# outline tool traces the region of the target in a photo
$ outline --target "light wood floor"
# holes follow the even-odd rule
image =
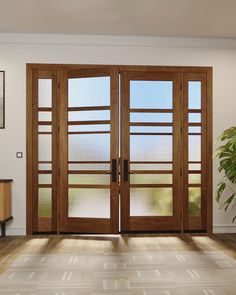
[[[236,260],[236,234],[214,234],[210,235],[188,234],[180,234],[176,235],[172,234],[149,234],[145,235],[102,235],[52,236],[40,235],[42,236],[20,237],[12,237],[0,238],[0,274],[13,262],[21,255],[32,255],[56,253],[61,254],[90,253],[105,253],[134,252],[151,251],[158,252],[158,250],[163,251],[195,251],[199,252],[204,251],[223,251],[223,252]]]

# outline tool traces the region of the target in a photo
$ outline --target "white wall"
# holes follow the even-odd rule
[[[10,34],[0,34],[0,70],[6,70],[6,129],[0,131],[0,178],[13,178],[13,210],[14,220],[8,227],[8,234],[25,234],[26,222],[26,126],[26,63],[62,63],[85,64],[113,64],[136,65],[148,65],[213,66],[213,108],[214,120],[213,124],[214,142],[219,134],[226,128],[232,125],[236,125],[235,113],[236,105],[236,40],[159,38],[100,36],[52,35]],[[214,203],[214,232],[236,232],[236,226],[232,225],[232,215],[218,210],[218,205]],[[24,151],[24,159],[16,159],[16,151]],[[214,166],[214,190],[218,176],[215,164]]]

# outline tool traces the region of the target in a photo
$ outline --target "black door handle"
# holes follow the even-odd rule
[[[124,181],[128,181],[128,160],[124,160],[124,164],[123,162],[124,166],[123,167],[124,173]]]
[[[116,159],[112,159],[112,182],[116,182],[117,180],[117,160]]]

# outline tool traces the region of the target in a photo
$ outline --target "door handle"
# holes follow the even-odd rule
[[[124,164],[123,162],[124,166],[123,165],[124,174],[124,181],[128,181],[128,173],[129,175],[128,166],[128,160],[124,160]]]
[[[112,174],[111,172],[112,176],[112,182],[116,182],[117,180],[117,160],[116,159],[112,159]]]

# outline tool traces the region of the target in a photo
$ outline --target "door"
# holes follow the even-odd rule
[[[101,233],[114,233],[118,231],[119,189],[118,185],[119,181],[118,168],[119,155],[118,146],[118,90],[117,92],[118,78],[115,69],[107,67],[96,69],[96,68],[76,70],[69,70],[61,72],[61,101],[60,120],[61,148],[60,153],[61,157],[60,192],[60,232]]]
[[[103,233],[173,231],[212,231],[212,96],[211,92],[212,76],[211,68],[185,67],[104,66],[87,65],[28,65],[27,77],[27,234],[44,232],[63,233]]]
[[[181,86],[180,74],[166,73],[146,73],[135,72],[131,73],[123,73],[121,80],[122,93],[121,96],[121,130],[122,134],[121,151],[122,174],[121,175],[121,193],[122,231],[142,231],[181,230],[181,224],[182,208],[181,203],[182,199],[181,192],[181,155],[180,151],[181,143],[180,137],[181,131],[181,95],[180,84]]]

